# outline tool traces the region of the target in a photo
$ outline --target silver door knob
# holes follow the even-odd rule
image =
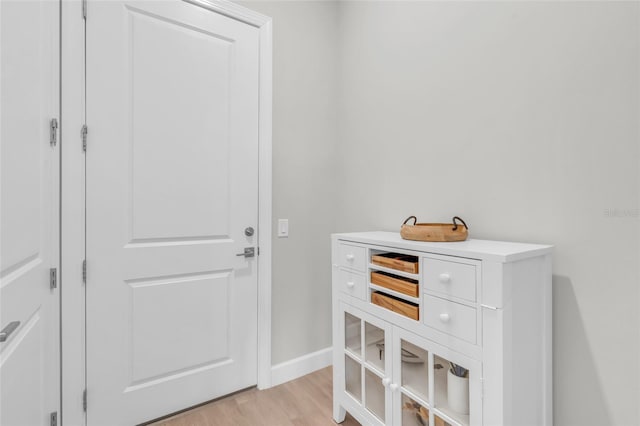
[[[244,229],[244,234],[249,237],[254,235],[254,231],[255,232],[253,227],[248,227]]]
[[[10,323],[1,331],[0,332],[0,342],[5,342],[9,337],[18,327],[20,325],[20,321],[14,321]]]
[[[236,256],[243,256],[246,258],[254,257],[255,255],[255,248],[253,247],[249,247],[244,249],[243,253],[236,254]]]

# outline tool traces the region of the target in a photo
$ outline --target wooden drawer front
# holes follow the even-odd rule
[[[476,269],[474,265],[460,263],[427,258],[423,258],[423,279],[425,291],[431,291],[442,294],[444,296],[451,296],[474,302],[476,301]]]
[[[374,264],[408,273],[417,274],[419,270],[419,262],[417,256],[395,253],[380,253],[372,256],[372,263]]]
[[[425,295],[423,301],[423,318],[426,325],[438,330],[474,344],[476,343],[476,309],[468,306],[453,302],[433,296]]]
[[[364,300],[366,293],[366,287],[365,276],[348,270],[340,269],[338,275],[338,285],[341,291],[352,296],[357,297]]]
[[[401,301],[387,295],[380,293],[371,293],[371,303],[375,304],[392,311],[410,318],[415,320],[419,320],[419,308],[415,305],[408,302]]]
[[[411,280],[407,278],[398,277],[388,273],[372,271],[371,274],[371,283],[383,287],[414,297],[418,297],[418,282],[415,280]]]
[[[363,272],[365,271],[366,263],[366,248],[343,243],[339,243],[338,254],[338,262],[339,266],[352,269]]]

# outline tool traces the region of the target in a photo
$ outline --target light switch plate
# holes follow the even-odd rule
[[[277,234],[279,238],[284,238],[288,237],[289,233],[289,224],[288,219],[279,219],[278,222],[278,227]]]

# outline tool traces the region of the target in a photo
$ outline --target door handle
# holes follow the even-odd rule
[[[253,247],[247,247],[246,249],[245,247],[243,253],[236,254],[236,256],[243,256],[246,258],[256,257],[255,256],[255,248]]]
[[[20,321],[14,321],[10,323],[0,332],[0,342],[5,342],[13,332],[17,329],[20,324]]]

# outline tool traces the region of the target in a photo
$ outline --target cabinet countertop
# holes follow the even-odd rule
[[[548,245],[472,239],[459,242],[426,242],[406,240],[402,239],[399,232],[377,231],[367,232],[345,233],[332,234],[332,239],[371,244],[424,252],[434,252],[439,254],[507,263],[532,257],[544,255],[552,252],[554,246]]]

